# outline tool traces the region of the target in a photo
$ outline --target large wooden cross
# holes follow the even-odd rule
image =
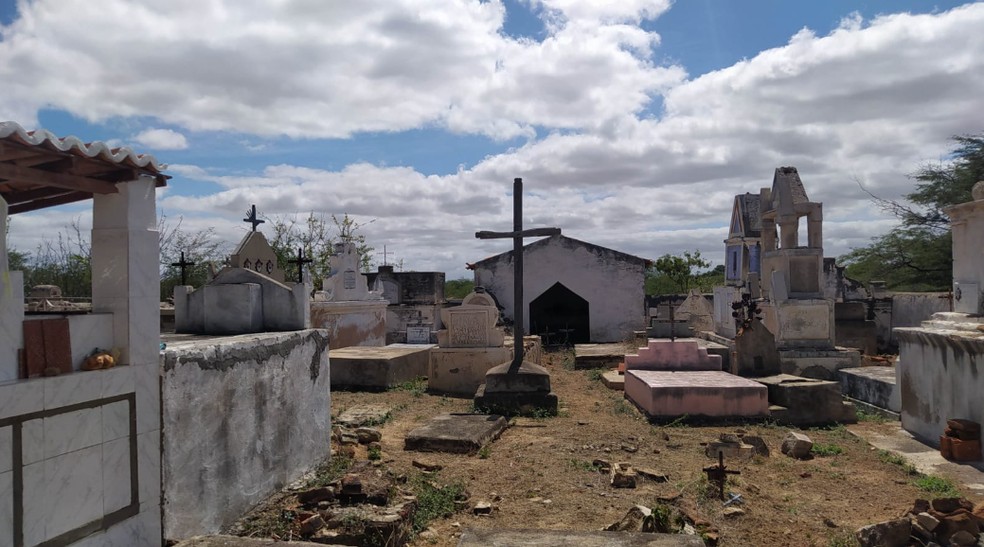
[[[522,225],[522,190],[523,184],[521,178],[515,178],[513,196],[513,232],[502,232],[480,231],[475,234],[478,239],[513,239],[514,281],[514,358],[510,368],[514,371],[519,369],[522,364],[524,355],[524,348],[523,337],[525,332],[524,323],[523,275],[523,238],[559,235],[561,228],[539,228],[523,230]]]

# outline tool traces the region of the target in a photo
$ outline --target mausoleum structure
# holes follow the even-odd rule
[[[165,184],[167,177],[153,157],[98,142],[85,143],[74,137],[60,138],[46,131],[27,131],[14,122],[2,122],[0,134],[0,230],[5,230],[8,215],[91,199],[93,223],[91,241],[92,313],[70,316],[46,315],[44,319],[25,315],[22,273],[3,271],[0,281],[0,420],[0,545],[161,545],[161,533],[159,323],[159,259],[155,188]],[[87,359],[97,347],[103,359]],[[6,257],[6,245],[0,242],[0,256]]]
[[[757,200],[749,194],[736,197],[732,221],[732,237],[727,240],[729,286],[715,288],[713,313],[716,334],[732,340],[739,335],[732,313],[732,305],[746,294],[758,302],[763,324],[772,335],[779,355],[779,364],[783,373],[826,380],[836,379],[837,370],[857,365],[860,357],[857,351],[835,347],[835,302],[824,295],[822,229],[822,204],[810,201],[795,167],[780,167],[775,170],[772,186],[761,190]],[[743,237],[756,242],[749,248],[737,245]],[[749,216],[755,211],[759,214],[758,232]],[[800,234],[801,224],[806,226],[806,234]]]
[[[328,329],[331,349],[353,346],[384,346],[386,342],[386,325],[388,301],[382,296],[382,290],[370,290],[366,278],[360,271],[360,256],[355,243],[346,241],[335,244],[335,252],[329,260],[331,273],[323,282],[323,291],[316,293],[311,306],[312,327]]]
[[[445,274],[441,272],[395,272],[392,265],[381,265],[377,272],[366,274],[369,286],[379,286],[382,290],[382,295],[387,301],[386,344],[398,343],[425,344],[436,342],[436,332],[442,328],[440,310],[445,306]]]
[[[525,274],[523,307],[528,312],[527,333],[543,336],[546,344],[558,343],[618,342],[632,336],[633,332],[644,328],[646,316],[644,286],[645,272],[652,262],[645,259],[561,235],[555,235],[523,246]],[[513,320],[513,250],[481,260],[468,266],[474,273],[475,286],[481,286],[494,295],[504,310],[504,317]]]
[[[984,287],[984,252],[979,240],[984,231],[984,181],[977,183],[973,190],[973,201],[953,206],[946,210],[951,222],[953,245],[953,284],[954,312],[937,312],[919,327],[894,329],[900,345],[900,356],[896,371],[900,397],[902,426],[915,435],[935,445],[946,427],[948,419],[965,419],[984,424],[984,406],[981,402],[984,384],[984,299],[981,292]]]
[[[276,255],[261,232],[254,230],[259,221],[254,218],[246,220],[253,222],[254,229],[245,236],[230,261],[231,265],[222,269],[205,285],[197,289],[182,284],[174,288],[175,333],[227,335],[306,329],[310,327],[310,285],[306,283],[283,282],[283,272],[276,265]]]

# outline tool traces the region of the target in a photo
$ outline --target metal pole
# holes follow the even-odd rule
[[[523,362],[524,354],[523,336],[525,332],[524,323],[523,281],[524,275],[523,263],[522,210],[522,195],[523,187],[522,178],[514,178],[514,185],[514,255],[514,359],[512,367],[518,370]]]

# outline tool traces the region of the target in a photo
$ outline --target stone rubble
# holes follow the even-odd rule
[[[965,498],[938,498],[931,501],[916,499],[912,507],[900,518],[859,528],[854,534],[861,547],[904,547],[911,544],[922,545],[934,544],[938,545],[973,546],[984,540],[984,501],[975,505]]]
[[[790,431],[784,439],[781,448],[782,453],[797,459],[805,459],[809,457],[813,446],[813,441],[805,434],[793,431]]]

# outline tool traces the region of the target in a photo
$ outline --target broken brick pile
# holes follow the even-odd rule
[[[961,462],[982,460],[981,443],[981,427],[979,423],[962,419],[949,419],[947,423],[947,427],[940,439],[940,452],[945,459]]]
[[[938,498],[931,501],[917,499],[912,508],[907,510],[900,518],[859,528],[854,534],[861,547],[904,547],[908,545],[928,545],[933,544],[971,547],[978,545],[984,530],[984,502],[975,505],[965,498]]]

